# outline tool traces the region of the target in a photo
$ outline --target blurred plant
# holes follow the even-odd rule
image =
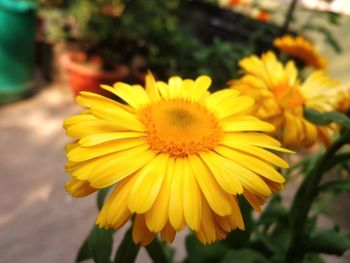
[[[188,1],[178,0],[161,1],[153,0],[100,0],[96,1],[88,0],[77,0],[68,2],[47,1],[46,7],[42,8],[41,15],[46,19],[47,38],[54,42],[62,41],[73,44],[88,54],[98,54],[101,58],[104,67],[107,68],[116,63],[122,63],[131,65],[138,60],[145,73],[146,69],[152,70],[161,79],[166,79],[171,75],[176,74],[187,77],[194,77],[201,74],[208,74],[217,76],[213,87],[217,89],[225,85],[226,80],[232,77],[232,72],[236,72],[237,61],[244,56],[255,51],[259,38],[253,34],[250,43],[233,43],[232,41],[215,39],[205,43],[189,29],[184,19],[195,10],[189,8]]]
[[[310,9],[301,8],[296,8],[298,0],[293,0],[289,10],[290,11],[285,21],[284,27],[282,29],[282,34],[288,33],[288,30],[295,31],[311,39],[314,37],[318,35],[323,37],[324,42],[338,54],[342,52],[342,49],[337,39],[333,35],[332,30],[336,27],[340,25],[341,21],[341,15],[330,11],[321,11]],[[304,17],[306,17],[301,24],[299,20],[300,19],[296,19],[296,13],[298,13]]]

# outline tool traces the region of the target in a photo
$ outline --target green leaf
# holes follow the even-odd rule
[[[255,227],[255,222],[252,217],[252,210],[253,210],[251,206],[246,199],[241,196],[238,196],[238,199],[245,225],[245,229],[246,230],[242,231],[238,229],[229,233],[224,241],[224,243],[228,245],[229,247],[237,249],[238,248],[244,247],[249,245],[250,241],[251,234]]]
[[[234,250],[230,250],[220,262],[221,263],[268,263],[270,262],[266,257],[254,250],[245,248],[244,249]]]
[[[204,263],[219,262],[229,250],[229,249],[225,244],[221,242],[217,242],[211,245],[204,245],[200,243],[197,239],[194,234],[189,234],[186,238],[186,243],[187,257],[186,262],[191,263]]]
[[[108,230],[102,229],[95,225],[94,225],[92,229],[79,250],[76,260],[76,262],[81,262],[88,259],[93,258],[96,263],[103,263],[110,262],[110,257],[112,250],[113,240],[112,238],[113,234],[113,230]]]
[[[164,247],[165,251],[166,257],[168,260],[168,262],[173,262],[175,254],[175,249],[169,246],[166,246]]]
[[[111,188],[112,187],[106,187],[108,188],[104,188],[99,191],[97,197],[97,205],[100,211],[102,209],[105,199]]]
[[[286,253],[290,245],[292,236],[293,230],[290,223],[290,218],[286,217],[282,217],[276,222],[276,226],[273,230],[269,235],[269,237],[272,241],[274,245],[278,247],[279,251],[282,251],[282,253]]]
[[[269,225],[276,221],[278,219],[286,215],[287,213],[287,209],[283,206],[281,201],[281,197],[277,195],[275,195],[271,200],[262,214],[259,220],[259,224]]]
[[[89,236],[85,239],[85,240],[81,247],[80,248],[75,262],[81,262],[88,259],[92,258],[92,255],[90,251],[88,238]]]
[[[110,259],[113,243],[113,230],[108,230],[99,228],[98,226],[94,226],[94,227],[88,239],[89,249],[92,255],[92,257],[96,263],[107,263],[111,262]]]
[[[342,48],[340,46],[337,41],[332,34],[327,28],[323,26],[311,25],[307,25],[302,29],[305,31],[315,31],[320,33],[323,35],[326,42],[328,44],[332,47],[335,52],[339,54],[340,53],[342,52]]]
[[[321,253],[336,255],[341,256],[344,252],[350,248],[350,238],[349,236],[334,230],[318,230],[313,233],[310,238],[305,244],[305,248],[306,252]]]
[[[333,191],[340,192],[349,192],[350,194],[350,180],[338,180],[334,181],[327,183],[324,184],[319,187],[319,192],[326,192],[330,191],[335,192]]]
[[[151,258],[152,258],[153,262],[158,263],[162,263],[171,262],[171,258],[170,257],[170,261],[166,254],[165,249],[166,245],[165,245],[157,238],[155,238],[150,244],[146,246],[146,249]],[[171,254],[168,255],[171,256]]]
[[[345,114],[338,112],[320,112],[314,109],[313,109],[308,108],[304,109],[304,117],[309,121],[315,124],[320,125],[327,125],[333,122],[337,123],[350,130],[350,118],[345,115]]]
[[[328,20],[331,24],[335,25],[339,25],[339,21],[341,17],[341,15],[333,12],[327,12]]]
[[[329,162],[329,164],[327,166],[327,170],[329,170],[331,169],[338,164],[343,164],[347,161],[350,160],[350,152],[343,152],[336,154]]]
[[[136,258],[140,248],[140,246],[135,244],[132,237],[132,225],[127,231],[125,234],[121,244],[120,244],[115,257],[114,262],[115,263],[127,263],[134,262]]]

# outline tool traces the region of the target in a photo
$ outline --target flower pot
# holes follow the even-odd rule
[[[36,17],[36,3],[26,1],[0,0],[0,86],[0,103],[5,103],[18,100],[26,96],[33,91],[34,85],[34,70],[35,66],[34,53],[35,39]]]
[[[112,85],[117,82],[126,79],[129,75],[129,70],[127,66],[123,65],[117,65],[114,70],[110,71],[106,71],[93,67],[89,66],[85,63],[79,62],[81,53],[64,53],[61,58],[61,62],[62,66],[66,69],[68,76],[68,81],[74,95],[78,95],[80,91],[89,91],[97,93],[106,96],[110,96],[110,93],[103,90],[100,86],[101,84]]]

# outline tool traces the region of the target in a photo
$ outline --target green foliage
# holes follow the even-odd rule
[[[102,229],[95,225],[79,250],[76,262],[80,262],[88,259],[93,258],[96,263],[106,263],[111,262],[110,257],[112,252],[113,240],[113,230],[108,230]]]
[[[338,112],[320,112],[314,109],[304,109],[304,117],[311,122],[318,125],[327,125],[333,122],[337,123],[348,129],[350,129],[350,118],[345,115],[345,114]]]
[[[230,250],[226,255],[220,262],[221,263],[269,263],[270,261],[265,257],[261,254],[251,249],[243,249],[239,250]]]
[[[102,189],[98,192],[97,199],[97,206],[99,210],[101,210],[105,201],[106,198],[111,188],[109,187]]]
[[[310,254],[306,255],[302,263],[325,263],[325,261],[317,254]]]
[[[224,243],[218,242],[211,245],[204,245],[200,243],[197,239],[194,234],[189,234],[186,238],[186,243],[187,257],[186,262],[189,263],[203,263],[220,262],[220,261],[225,255],[231,249]]]
[[[256,50],[258,41],[265,31],[261,30],[252,33],[250,43],[236,43],[215,39],[210,43],[204,43],[189,30],[183,18],[187,16],[189,11],[187,1],[177,0],[160,1],[156,0],[77,0],[68,2],[59,8],[46,8],[41,11],[42,16],[49,21],[47,36],[53,42],[61,41],[71,44],[90,55],[98,54],[102,59],[104,68],[108,68],[117,63],[132,65],[136,58],[141,57],[145,63],[144,67],[155,73],[159,79],[165,80],[172,75],[179,75],[193,78],[204,73],[214,77],[214,90],[223,88],[228,80],[237,75],[237,63],[243,57],[251,54]],[[113,14],[109,14],[102,10],[109,10]]]
[[[336,53],[340,54],[342,51],[342,49],[338,42],[333,35],[330,30],[323,26],[315,25],[306,25],[304,28],[304,32],[313,31],[313,32],[317,32],[323,35],[324,39],[324,40]]]
[[[125,263],[134,262],[136,258],[140,248],[140,246],[135,244],[133,241],[132,236],[132,225],[127,231],[125,234],[121,244],[119,246],[117,250],[116,255],[114,261],[114,263]]]
[[[339,232],[335,230],[318,230],[311,234],[310,239],[307,240],[305,247],[305,252],[322,253],[336,255],[341,256],[346,250],[350,248],[350,236]]]
[[[280,196],[276,194],[271,199],[269,203],[261,215],[259,220],[259,224],[266,226],[264,227],[268,227],[276,221],[283,217],[287,215],[288,210],[282,205],[281,200],[282,202],[281,196]]]
[[[349,178],[347,179],[337,180],[329,182],[324,184],[319,187],[319,192],[349,192],[350,194],[350,182]]]
[[[154,263],[161,263],[172,262],[173,257],[175,253],[175,251],[169,247],[167,247],[162,243],[160,242],[158,238],[155,238],[150,244],[146,246],[146,249],[147,251]],[[164,249],[169,248],[166,250]]]

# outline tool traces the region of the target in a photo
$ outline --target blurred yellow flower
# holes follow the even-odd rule
[[[343,89],[339,89],[339,91],[337,95],[337,105],[336,110],[340,112],[344,112],[344,113],[349,111],[350,109],[350,87]]]
[[[316,49],[313,43],[301,36],[292,37],[292,36],[287,35],[280,38],[274,39],[274,44],[280,51],[293,57],[297,58],[302,61],[307,65],[314,68],[319,69],[326,68],[327,64],[326,58],[320,55]]]
[[[273,124],[276,128],[275,134],[283,141],[283,145],[290,147],[310,146],[320,139],[325,143],[328,144],[333,130],[330,126],[316,126],[307,121],[303,116],[303,107],[312,108],[321,111],[334,111],[337,100],[336,95],[338,91],[336,87],[338,82],[331,79],[321,70],[314,72],[302,83],[298,77],[298,71],[294,63],[290,60],[285,66],[278,60],[273,52],[267,52],[260,57],[254,55],[241,60],[240,65],[246,74],[239,80],[230,82],[231,86],[246,95],[253,97],[256,101],[255,110],[258,117]]]
[[[123,83],[116,83],[113,87],[101,85],[105,90],[109,91],[125,101],[126,105],[93,93],[83,92],[77,98],[77,103],[88,108],[80,114],[67,119],[64,124],[68,136],[72,137],[75,141],[67,145],[67,158],[66,171],[73,176],[66,184],[66,189],[73,197],[83,197],[99,189],[117,184],[103,206],[96,223],[102,228],[118,228],[124,225],[135,213],[136,215],[133,231],[133,238],[136,243],[147,245],[160,232],[161,239],[168,243],[172,242],[177,231],[182,230],[186,225],[193,230],[200,241],[206,244],[225,238],[228,232],[236,228],[244,229],[244,224],[236,196],[242,194],[258,212],[261,206],[272,193],[283,187],[284,178],[272,166],[288,168],[288,164],[269,150],[291,152],[280,147],[280,143],[264,133],[273,131],[274,126],[246,113],[254,104],[253,99],[247,96],[240,96],[238,90],[226,89],[210,94],[207,90],[211,84],[211,79],[206,76],[199,77],[195,80],[173,77],[166,83],[155,80],[150,73],[146,78],[146,88],[136,85],[131,86]]]

